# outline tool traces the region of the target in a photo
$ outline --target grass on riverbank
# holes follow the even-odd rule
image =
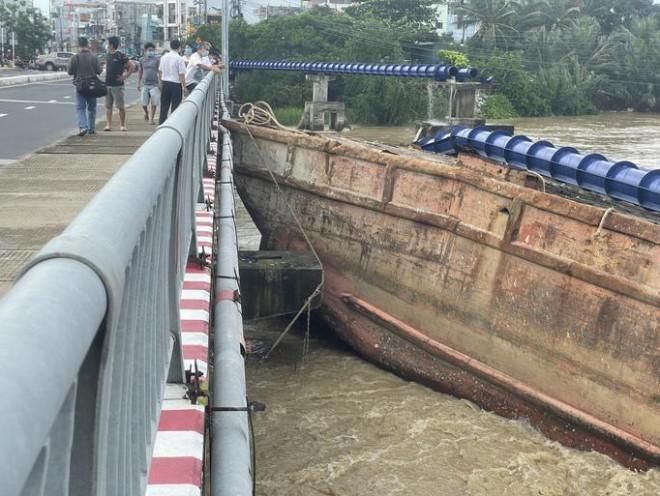
[[[276,117],[281,124],[287,126],[294,126],[298,125],[300,121],[303,114],[303,109],[295,107],[282,107],[274,110]]]

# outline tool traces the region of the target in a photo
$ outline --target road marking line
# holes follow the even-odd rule
[[[55,103],[58,101],[56,100],[49,100],[48,103]]]
[[[19,159],[0,159],[0,166],[7,165],[11,164],[17,161]]]
[[[1,118],[8,115],[9,114],[0,114],[0,118]]]
[[[45,101],[24,100],[4,99],[0,99],[0,102],[5,103],[15,103],[38,104],[46,104],[51,102]],[[76,103],[72,102],[53,102],[53,104],[68,105],[73,105]]]
[[[31,110],[35,108],[35,106],[29,106],[25,107],[25,110]]]
[[[72,97],[68,96],[64,96],[65,99],[69,99]]]

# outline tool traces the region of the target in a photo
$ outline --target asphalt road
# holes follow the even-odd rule
[[[0,166],[14,161],[74,133],[77,129],[75,118],[75,90],[69,79],[50,82],[34,83],[0,88]],[[136,89],[137,76],[133,75],[126,84],[126,103],[130,104],[138,100],[139,95]],[[103,99],[99,99],[97,107],[97,118],[104,116]],[[114,122],[119,122],[115,110]]]

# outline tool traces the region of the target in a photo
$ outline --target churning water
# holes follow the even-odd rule
[[[311,351],[301,368],[303,341],[300,330],[284,339],[268,360],[261,362],[257,353],[248,360],[248,391],[251,399],[267,403],[268,411],[254,415],[258,495],[306,496],[323,495],[348,496],[424,495],[471,496],[577,496],[660,495],[660,470],[634,474],[603,455],[569,449],[546,439],[523,421],[511,421],[483,411],[470,402],[446,396],[388,373],[361,359],[330,335],[330,330],[311,325]],[[660,116],[629,114],[606,114],[599,116],[574,118],[520,119],[514,121],[518,133],[554,142],[558,146],[573,146],[584,152],[601,153],[613,160],[629,160],[647,168],[660,168]],[[359,138],[391,144],[409,144],[414,132],[412,128],[356,128],[350,133]],[[255,349],[268,349],[288,322],[277,320],[246,326],[246,334]],[[250,234],[249,220],[243,210],[240,221],[242,235]],[[251,242],[242,249],[258,249],[258,236],[253,235],[242,238]]]
[[[610,112],[592,116],[536,118],[522,118],[503,121],[492,121],[493,124],[511,124],[515,126],[515,133],[526,135],[534,140],[549,140],[557,147],[570,146],[583,153],[599,153],[614,161],[627,160],[645,168],[660,168],[660,115],[619,112]],[[356,127],[347,134],[357,138],[394,145],[409,145],[414,136],[414,127]]]

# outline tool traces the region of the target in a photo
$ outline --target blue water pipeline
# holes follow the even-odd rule
[[[382,64],[331,62],[286,62],[250,61],[240,60],[230,62],[229,67],[236,70],[266,70],[289,71],[300,71],[310,74],[341,75],[370,75],[432,78],[437,81],[444,82],[451,78],[461,82],[478,77],[478,69],[470,68],[459,69],[451,65],[427,64]]]
[[[556,147],[548,141],[534,141],[523,135],[512,136],[507,132],[498,130],[492,131],[484,127],[471,128],[460,126],[450,130],[443,130],[433,136],[428,136],[419,140],[415,144],[425,150],[437,153],[452,154],[461,151],[473,151],[484,157],[520,169],[534,172],[561,182],[577,186],[643,207],[656,212],[660,212],[660,169],[656,170],[643,169],[628,161],[613,162],[598,154],[582,154],[572,147]]]

